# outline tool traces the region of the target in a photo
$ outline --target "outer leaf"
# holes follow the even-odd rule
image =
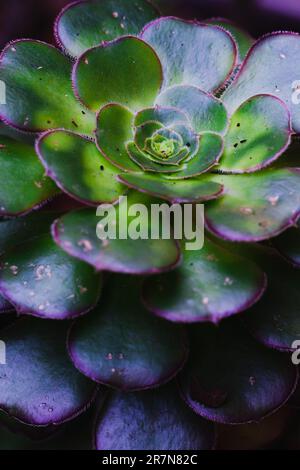
[[[127,36],[101,45],[88,50],[77,60],[73,70],[73,80],[76,91],[79,97],[91,110],[96,111],[102,106],[111,102],[116,102],[135,110],[139,110],[144,107],[152,105],[160,89],[162,81],[162,71],[160,62],[154,50],[142,40],[131,36]]]
[[[193,128],[198,134],[207,131],[216,132],[223,134],[227,129],[228,124],[227,117],[227,112],[224,106],[220,100],[194,86],[181,85],[179,86],[174,86],[165,90],[157,98],[156,103],[161,106],[171,106],[185,112],[192,122]]]
[[[297,222],[294,227],[291,228],[283,233],[278,237],[275,238],[272,243],[279,252],[290,262],[296,267],[300,267],[300,231],[299,222]]]
[[[101,286],[101,277],[95,274],[91,267],[69,256],[54,243],[49,235],[42,235],[41,237],[28,241],[5,253],[1,258],[0,285],[0,291],[12,304],[16,306],[19,312],[44,318],[59,319],[73,318],[82,314],[93,308],[99,297]]]
[[[62,10],[55,23],[55,33],[58,42],[65,51],[72,56],[77,57],[88,49],[99,44],[103,41],[109,41],[123,35],[134,34],[138,34],[142,27],[157,16],[158,12],[148,1],[142,0],[102,0],[95,0],[93,1],[79,1],[72,3]]]
[[[104,159],[95,145],[95,143],[79,135],[61,130],[56,131],[50,131],[40,137],[36,145],[37,152],[49,176],[53,178],[61,189],[77,199],[88,204],[97,205],[102,202],[114,202],[124,192],[125,188],[116,181],[117,169]]]
[[[0,379],[0,407],[11,415],[26,423],[36,425],[46,425],[60,423],[70,419],[83,412],[93,399],[96,391],[95,385],[79,373],[72,365],[67,355],[65,344],[67,325],[60,323],[47,322],[35,319],[22,319],[2,331],[1,335],[7,346],[7,365],[1,365]]]
[[[124,390],[137,390],[154,387],[170,380],[182,368],[187,356],[187,348],[185,332],[182,328],[163,321],[150,315],[140,303],[140,282],[138,278],[115,275],[109,282],[103,300],[98,306],[94,314],[75,322],[70,332],[68,344],[70,355],[75,366],[85,375],[95,381]]]
[[[164,88],[180,84],[194,85],[205,91],[212,91],[218,89],[229,77],[235,65],[237,52],[236,46],[231,36],[224,30],[216,26],[205,25],[195,22],[190,22],[170,17],[165,18],[160,18],[148,24],[141,33],[140,37],[154,47],[162,63],[164,74]]]
[[[287,104],[292,116],[292,123],[294,131],[300,133],[300,108],[298,104],[299,95],[297,89],[299,85],[300,61],[300,36],[296,33],[273,33],[263,37],[256,42],[250,50],[243,64],[241,69],[232,85],[228,88],[223,96],[225,104],[231,113],[238,108],[240,104],[252,96],[262,93],[266,93],[274,95],[280,98]]]
[[[299,190],[300,178],[300,169],[296,168],[286,169],[268,169],[252,175],[219,175],[212,179],[225,187],[225,196],[219,200],[209,203],[206,209],[206,219],[207,227],[216,235],[231,241],[258,241],[271,238],[282,232],[298,219],[300,208],[300,194]]]
[[[290,143],[292,131],[290,125],[290,116],[288,110],[282,101],[270,95],[259,95],[251,98],[240,106],[231,119],[230,128],[225,138],[225,147],[224,152],[219,169],[226,172],[238,173],[251,172],[264,168],[278,158],[286,150]]]
[[[96,216],[94,211],[90,209],[85,209],[70,213],[59,219],[53,226],[53,235],[57,244],[68,253],[92,265],[98,270],[105,270],[133,274],[139,274],[156,273],[174,268],[180,260],[179,248],[173,240],[137,239],[119,239],[119,231],[122,227],[126,227],[133,221],[128,215],[126,203],[129,209],[134,204],[146,204],[149,210],[151,203],[159,203],[159,200],[154,200],[137,193],[132,193],[129,197],[128,201],[124,200],[116,207],[116,239],[102,240],[97,238],[96,230],[97,224],[102,224],[102,218]],[[146,224],[147,220],[143,216],[141,224]],[[112,217],[111,222],[115,224]]]
[[[119,181],[136,190],[176,203],[187,202],[204,201],[214,199],[221,195],[223,191],[223,186],[212,181],[210,176],[203,176],[203,178],[174,181],[168,179],[164,179],[161,175],[157,175],[138,173],[131,173],[129,174],[122,174],[118,176]]]
[[[298,378],[297,369],[293,366],[289,356],[266,348],[258,343],[237,323],[230,320],[217,327],[202,325],[192,330],[192,352],[189,361],[180,378],[181,389],[185,399],[195,412],[208,419],[227,424],[239,424],[257,421],[273,412],[284,404],[293,392]]]
[[[112,449],[119,450],[203,450],[211,449],[214,445],[214,429],[211,423],[200,419],[187,407],[179,397],[173,384],[156,390],[139,393],[124,393],[116,392],[109,398],[98,419],[96,427],[96,449],[101,450],[108,450]]]
[[[183,262],[174,272],[150,278],[145,283],[143,293],[144,301],[149,309],[157,315],[172,321],[188,323],[206,321],[219,322],[222,318],[239,313],[257,302],[265,290],[266,280],[264,273],[252,262],[248,262],[243,258],[215,244],[206,237],[204,247],[199,251],[193,251],[183,250]]]
[[[45,176],[44,168],[39,161],[33,147],[28,144],[17,142],[7,137],[0,137],[0,215],[18,215],[28,212],[59,192],[56,186],[50,179]]]
[[[3,119],[19,129],[38,131],[62,127],[88,134],[93,131],[95,124],[95,117],[75,99],[70,81],[71,65],[68,59],[59,51],[48,44],[32,40],[19,40],[11,43],[5,48],[0,57],[0,78],[6,85],[6,104],[0,105],[0,112]]]

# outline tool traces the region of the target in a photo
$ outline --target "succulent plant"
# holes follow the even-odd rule
[[[6,103],[0,106],[2,123],[0,141],[0,264],[0,337],[7,347],[7,363],[0,366],[1,443],[4,448],[90,448],[93,442],[96,449],[191,450],[211,449],[216,446],[215,423],[234,425],[260,421],[294,399],[299,375],[291,360],[292,344],[300,335],[298,314],[300,250],[300,171],[297,160],[298,143],[295,136],[300,130],[300,108],[295,102],[300,45],[299,35],[292,33],[272,33],[256,41],[236,26],[222,19],[189,22],[173,17],[160,17],[157,9],[145,0],[98,0],[72,3],[61,12],[54,26],[59,49],[35,40],[16,40],[6,46],[0,57],[0,80],[6,85]],[[190,251],[172,239],[126,239],[100,240],[96,233],[98,204],[114,204],[121,219],[129,219],[120,197],[127,195],[129,203],[205,203],[206,242],[201,250]],[[45,440],[35,442],[23,437],[23,433]]]

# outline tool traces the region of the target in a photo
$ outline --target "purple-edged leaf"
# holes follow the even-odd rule
[[[249,175],[216,175],[213,180],[224,185],[225,196],[216,201],[209,202],[206,208],[206,220],[207,226],[213,233],[222,238],[233,241],[261,241],[275,236],[294,224],[298,217],[300,210],[300,168],[288,168],[286,169],[269,169]]]
[[[267,346],[275,349],[291,351],[297,348],[292,344],[300,338],[300,322],[299,318],[300,298],[299,286],[300,280],[300,271],[283,260],[274,250],[265,248],[258,250],[257,247],[255,252],[249,251],[249,257],[254,258],[257,263],[265,270],[268,280],[268,285],[266,293],[258,303],[243,316],[243,319],[249,329],[256,338]]]
[[[70,4],[61,12],[56,21],[55,26],[56,39],[65,52],[74,57],[78,56],[90,48],[99,44],[103,41],[110,41],[120,36],[131,34],[138,34],[142,27],[151,20],[157,17],[158,13],[155,7],[145,0],[93,0],[91,1],[81,1]]]
[[[171,127],[176,124],[180,124],[191,125],[187,114],[184,112],[174,107],[170,106],[164,106],[156,105],[155,107],[149,108],[144,109],[137,113],[134,120],[134,125],[137,127],[149,122],[155,123],[156,122],[161,124],[166,127]]]
[[[298,33],[273,33],[265,36],[257,41],[250,50],[242,65],[242,67],[234,81],[224,94],[222,99],[230,112],[235,111],[239,106],[243,102],[252,96],[263,93],[274,95],[281,99],[287,104],[292,116],[292,125],[295,132],[300,133],[299,81],[300,67],[300,37]]]
[[[17,142],[7,137],[0,137],[0,215],[17,215],[26,213],[37,207],[58,193],[58,189],[51,179],[45,176],[45,170],[38,159],[33,147],[25,143]]]
[[[151,315],[142,305],[140,299],[140,279],[128,276],[113,275],[106,286],[105,294],[95,311],[84,319],[80,319],[73,324],[69,334],[68,345],[70,356],[74,364],[84,375],[97,382],[123,390],[138,390],[155,387],[172,379],[182,367],[187,357],[187,347],[185,331],[180,326],[165,322]]]
[[[251,98],[240,106],[235,112],[231,118],[230,127],[225,139],[225,146],[219,169],[225,172],[237,173],[252,172],[265,167],[278,158],[286,149],[290,143],[292,131],[290,125],[290,117],[289,112],[284,103],[277,98],[269,95],[258,95]]]
[[[185,112],[190,119],[194,130],[198,133],[206,132],[206,131],[222,133],[223,134],[226,130],[228,125],[227,116],[227,112],[224,106],[220,100],[194,86],[181,85],[169,88],[159,95],[156,101],[157,104],[161,106],[171,106]]]
[[[190,161],[186,161],[186,163],[180,172],[175,173],[169,176],[174,180],[177,179],[185,179],[193,177],[200,175],[205,172],[217,165],[223,152],[224,144],[223,139],[220,135],[213,133],[207,133],[200,135],[199,149]]]
[[[238,63],[242,62],[246,55],[248,51],[254,42],[255,41],[249,34],[234,23],[229,20],[221,18],[213,18],[203,21],[208,24],[213,24],[221,27],[227,30],[233,37],[238,47]]]
[[[114,392],[107,400],[97,420],[95,441],[97,450],[169,450],[207,450],[212,449],[215,443],[215,434],[213,425],[195,415],[182,401],[175,386],[173,384],[154,390],[137,393],[130,393]]]
[[[92,205],[97,205],[103,202],[114,202],[119,196],[123,194],[126,188],[116,181],[116,177],[119,171],[113,166],[101,155],[94,142],[77,134],[61,130],[50,131],[42,135],[38,141],[36,147],[40,158],[49,176],[54,179],[62,190],[79,200]]]
[[[14,310],[14,308],[4,297],[0,296],[0,314],[6,313]]]
[[[134,115],[130,110],[123,106],[115,103],[111,103],[102,108],[98,114],[97,118],[96,141],[97,146],[100,151],[107,160],[120,169],[127,171],[136,171],[140,168],[130,159],[126,146],[127,142],[134,139],[133,127]]]
[[[160,18],[148,24],[141,33],[140,37],[151,45],[156,51],[163,65],[164,79],[164,88],[181,84],[198,86],[204,91],[212,91],[218,89],[229,77],[235,65],[237,53],[236,46],[232,38],[227,32],[216,26],[206,25],[195,22],[184,21],[176,18],[166,17],[168,18]]]
[[[44,318],[55,319],[66,319],[76,317],[90,310],[98,300],[101,288],[101,277],[88,265],[69,256],[54,243],[50,235],[42,235],[17,246],[1,256],[0,289],[1,294],[15,306],[19,312]]]
[[[300,266],[300,227],[298,222],[292,227],[288,230],[283,233],[278,237],[275,238],[272,242],[276,249],[291,263],[295,266],[299,268]]]
[[[18,128],[26,130],[39,131],[62,127],[91,135],[95,125],[95,116],[75,99],[70,79],[71,71],[71,63],[61,52],[48,44],[32,40],[19,40],[11,43],[4,49],[0,58],[0,78],[6,85],[6,104],[0,104],[0,114],[2,118]]]
[[[173,181],[169,179],[165,179],[161,175],[157,175],[140,173],[131,173],[127,174],[122,174],[118,176],[119,181],[131,188],[173,202],[186,202],[205,201],[217,198],[223,193],[223,186],[212,181],[210,176],[204,176],[197,179],[193,179]]]
[[[297,382],[298,376],[296,367],[292,364],[290,356],[267,348],[254,340],[236,321],[228,320],[217,327],[209,325],[194,326],[191,332],[192,349],[188,363],[180,376],[180,382],[181,390],[186,401],[195,412],[207,419],[227,424],[239,424],[257,421],[272,413],[286,402],[292,393]]]
[[[183,247],[183,260],[180,266],[173,272],[149,278],[145,282],[143,292],[143,299],[148,308],[157,315],[172,321],[189,323],[205,321],[219,322],[223,318],[236,314],[248,308],[259,300],[265,289],[266,281],[264,273],[252,262],[234,253],[234,246],[230,251],[209,240],[206,236],[204,246],[201,250],[193,251]]]
[[[133,110],[137,110],[152,105],[161,87],[162,79],[162,71],[160,62],[154,50],[145,42],[135,37],[127,36],[108,43],[92,48],[80,56],[73,69],[73,80],[76,91],[79,97],[91,110],[96,111],[102,106],[112,101],[126,106]]]
[[[93,209],[84,209],[70,213],[60,218],[53,226],[53,235],[57,244],[69,254],[90,264],[98,270],[105,270],[133,274],[139,274],[156,273],[174,268],[180,260],[179,248],[173,240],[153,239],[148,231],[157,229],[156,225],[148,225],[148,213],[152,204],[159,204],[160,200],[155,200],[134,191],[129,195],[128,199],[124,198],[116,208],[104,209],[97,217]],[[106,239],[102,236],[107,230],[111,230],[111,234],[117,237]],[[128,237],[126,228],[133,229],[133,238]],[[148,210],[146,215],[140,203],[145,205]],[[147,235],[147,239],[136,238],[143,234]],[[120,232],[124,233],[126,239],[120,239]]]
[[[69,359],[66,349],[66,339],[68,324],[47,321],[30,318],[18,321],[1,332],[1,337],[6,345],[6,365],[1,365],[0,376],[0,408],[13,416],[26,423],[36,425],[45,425],[61,423],[70,419],[83,412],[93,399],[96,391],[95,384],[87,379],[76,370]]]

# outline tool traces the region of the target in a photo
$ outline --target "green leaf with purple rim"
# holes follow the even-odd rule
[[[183,260],[180,266],[173,272],[153,277],[145,281],[143,292],[144,301],[148,308],[157,315],[171,321],[186,323],[206,321],[218,322],[223,318],[239,313],[257,302],[265,290],[266,280],[264,273],[254,264],[241,256],[235,254],[233,249],[229,251],[209,240],[206,236],[204,246],[200,251],[187,250],[182,247]]]
[[[68,324],[40,320],[31,318],[18,321],[1,332],[1,337],[7,345],[7,365],[1,365],[0,378],[0,407],[11,415],[28,424],[37,425],[59,424],[72,418],[83,412],[93,399],[96,391],[95,384],[87,379],[74,368],[67,354],[65,344]]]
[[[50,131],[40,137],[36,145],[37,151],[48,175],[57,182],[58,186],[64,191],[73,197],[87,204],[97,205],[103,202],[111,203],[117,200],[119,196],[123,194],[126,189],[124,186],[117,182],[116,177],[119,171],[104,158],[96,147],[95,143],[77,134],[62,130]]]
[[[251,172],[259,170],[270,164],[278,158],[287,148],[291,140],[290,116],[288,110],[283,102],[277,98],[269,95],[257,95],[244,102],[232,116],[229,130],[225,138],[225,146],[219,169],[224,172],[237,173]]]
[[[17,309],[20,313],[37,316],[42,318],[57,319],[61,320],[76,317],[83,314],[92,309],[97,302],[100,294],[102,284],[100,275],[95,273],[90,266],[69,256],[54,243],[49,234],[28,241],[8,251],[1,256],[0,291]]]
[[[91,1],[82,1],[73,3],[62,10],[55,23],[55,33],[57,41],[65,51],[73,57],[77,57],[90,48],[99,44],[103,41],[110,41],[120,36],[132,34],[138,34],[142,27],[158,15],[158,10],[147,1],[143,0],[95,0]]]
[[[134,124],[137,128],[138,127],[148,122],[157,122],[163,124],[166,128],[175,124],[182,124],[189,125],[190,123],[187,114],[180,110],[173,107],[167,106],[162,106],[156,105],[155,107],[149,108],[144,109],[137,113],[135,117]]]
[[[185,113],[191,121],[195,132],[200,133],[209,131],[224,134],[228,125],[227,112],[221,101],[209,94],[194,86],[180,85],[182,86],[174,86],[163,91],[157,98],[156,103],[160,106],[177,108]]]
[[[172,379],[182,367],[187,357],[187,347],[185,331],[182,327],[168,323],[151,315],[142,305],[140,301],[140,278],[126,276],[114,275],[109,279],[103,299],[98,305],[94,313],[74,323],[69,333],[68,346],[70,356],[75,366],[85,375],[93,380],[118,389],[129,391],[155,387]]]
[[[179,248],[173,240],[151,239],[150,234],[148,239],[120,239],[119,232],[127,229],[135,218],[127,215],[135,204],[143,204],[150,210],[150,204],[161,202],[136,192],[131,192],[127,199],[123,199],[115,209],[115,214],[109,209],[106,214],[107,218],[104,225],[103,217],[104,212],[97,217],[93,209],[84,209],[70,213],[60,218],[53,226],[53,235],[57,244],[69,254],[90,264],[98,270],[104,270],[132,274],[139,274],[156,273],[174,268],[180,260]],[[104,230],[106,224],[114,226],[116,230],[116,239],[98,239],[95,228],[99,227]],[[143,228],[149,223],[148,218],[141,213],[135,217],[138,217]],[[147,229],[151,230],[157,227],[149,225]]]
[[[76,63],[73,70],[73,80],[76,91],[79,97],[91,110],[96,111],[104,105],[110,102],[116,102],[136,111],[152,105],[161,87],[162,79],[162,71],[160,62],[154,50],[146,43],[140,39],[128,36],[93,48],[85,52]]]
[[[95,434],[96,449],[101,450],[156,450],[168,451],[192,450],[199,451],[213,449],[215,442],[215,430],[212,424],[200,418],[187,407],[179,396],[176,386],[172,384],[156,390],[146,391],[138,393],[130,393],[114,392],[107,400],[97,419]]]
[[[45,170],[38,159],[33,147],[27,144],[15,141],[7,137],[0,137],[0,215],[17,215],[26,213],[37,207],[58,193],[58,189],[51,179],[45,176]]]
[[[212,180],[224,185],[225,195],[217,201],[209,202],[206,207],[206,220],[207,226],[213,233],[222,238],[233,241],[261,241],[275,236],[294,224],[300,214],[300,193],[299,189],[300,179],[300,168],[288,168],[286,169],[268,169],[249,175],[216,175]]]
[[[229,77],[232,72],[235,65],[237,52],[236,46],[232,38],[227,32],[216,26],[205,25],[195,22],[190,22],[171,17],[169,18],[160,18],[148,24],[141,33],[140,37],[151,45],[156,51],[163,65],[164,79],[164,88],[179,84],[196,85],[204,91],[212,91],[220,88]],[[203,53],[209,50],[210,54]]]
[[[32,40],[19,40],[8,45],[2,53],[0,60],[0,78],[6,85],[6,104],[0,104],[0,113],[2,118],[18,128],[30,131],[41,131],[61,127],[77,131],[86,134],[91,134],[95,126],[95,116],[75,99],[70,79],[71,69],[71,63],[61,52],[48,44]]]
[[[245,101],[252,96],[263,93],[274,95],[281,99],[287,104],[292,116],[292,125],[295,132],[300,133],[299,83],[300,65],[300,35],[296,33],[283,32],[285,33],[272,33],[263,37],[255,43],[244,61],[240,70],[234,81],[231,85],[225,92],[222,98],[229,111],[232,113]]]
[[[297,368],[293,365],[289,356],[276,351],[271,350],[256,342],[241,326],[237,321],[228,320],[217,327],[209,325],[194,326],[191,332],[192,348],[190,358],[180,377],[180,386],[185,399],[195,412],[207,419],[227,424],[240,424],[259,421],[284,405],[294,390],[298,377]]]

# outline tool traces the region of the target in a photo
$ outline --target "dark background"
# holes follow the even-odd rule
[[[159,6],[164,14],[169,13],[183,17],[203,19],[214,16],[222,16],[233,20],[240,24],[255,37],[259,36],[267,32],[278,30],[291,30],[300,32],[300,0],[155,0],[152,2]],[[54,42],[53,38],[52,27],[55,18],[61,9],[71,1],[68,0],[0,0],[0,49],[12,39],[23,38],[37,38],[49,42]]]

